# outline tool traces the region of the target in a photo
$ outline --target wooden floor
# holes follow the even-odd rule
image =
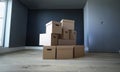
[[[13,52],[15,53],[4,54],[0,55],[0,72],[120,72],[120,54],[110,53],[89,53],[85,55],[87,56],[80,58],[68,60],[43,60],[42,57],[42,51],[40,50],[23,50],[25,51]]]

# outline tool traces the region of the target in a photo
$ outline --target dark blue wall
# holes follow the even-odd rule
[[[39,34],[41,33],[45,33],[45,28],[46,30],[45,24],[50,21],[53,20],[60,21],[62,19],[70,19],[75,20],[75,29],[77,32],[77,44],[79,44],[83,45],[84,43],[84,30],[83,15],[83,10],[81,9],[72,9],[70,10],[29,10],[28,21],[27,30],[26,45],[31,46],[39,45]]]
[[[28,11],[27,7],[26,7],[23,5],[22,4],[19,0],[13,0],[12,9],[11,22],[10,37],[9,47],[14,47],[25,46],[26,44],[26,34],[27,20]]]

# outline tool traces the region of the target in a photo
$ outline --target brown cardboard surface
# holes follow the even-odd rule
[[[53,33],[62,34],[62,27],[60,22],[55,21],[51,21],[47,23],[46,26],[46,33],[48,34],[49,33]]]
[[[74,46],[74,55],[73,53],[74,57],[75,58],[83,57],[85,54],[84,50],[84,46],[82,45],[78,45]]]
[[[52,32],[51,39],[51,45],[58,45],[58,36],[60,35],[56,34],[53,34]]]
[[[56,58],[59,59],[72,59],[73,57],[73,46],[57,46],[57,53]]]
[[[61,22],[62,27],[65,28],[69,29],[74,30],[75,21],[74,20],[62,19]]]
[[[58,41],[58,45],[76,45],[76,40],[67,40],[59,39]]]
[[[76,38],[77,35],[77,32],[73,30],[69,30],[69,39],[72,40],[76,40],[77,36]]]
[[[66,22],[75,23],[75,21],[74,20],[66,19],[62,19],[61,22]]]
[[[62,39],[69,40],[69,30],[64,28],[62,30]]]
[[[44,46],[43,51],[43,59],[55,59],[56,58],[55,54],[56,56],[56,46]]]

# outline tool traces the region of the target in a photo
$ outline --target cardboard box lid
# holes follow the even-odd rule
[[[76,21],[67,19],[63,19],[59,22],[63,23],[64,22],[70,22],[74,23]]]
[[[53,48],[53,49],[57,47],[55,46],[43,46],[44,49],[49,49]]]
[[[59,24],[60,27],[61,23],[56,21],[52,21],[54,20],[51,21],[47,23],[46,22],[46,26],[53,24]]]
[[[70,33],[71,32],[77,33],[77,31],[75,30],[70,30],[69,28]]]

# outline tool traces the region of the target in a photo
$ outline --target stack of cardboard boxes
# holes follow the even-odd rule
[[[74,30],[74,26],[75,24],[74,20],[72,20],[62,19],[61,22],[54,21],[50,21],[50,22],[46,24],[46,33],[44,34],[40,34],[39,39],[40,39],[39,41],[39,45],[44,45],[43,52],[43,59],[69,59],[76,58],[84,56],[84,46],[82,46],[76,45],[76,36],[77,32]]]

